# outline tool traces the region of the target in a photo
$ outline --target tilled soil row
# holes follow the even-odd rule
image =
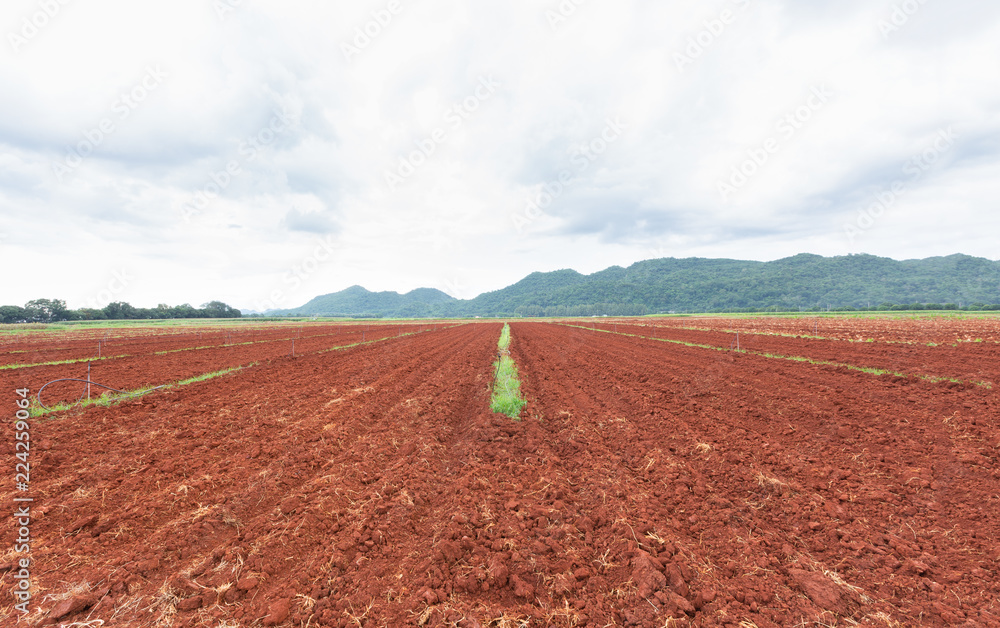
[[[818,361],[836,362],[864,368],[878,369],[914,376],[957,379],[966,382],[975,382],[1000,386],[1000,346],[992,343],[963,343],[957,346],[945,345],[931,347],[921,344],[851,342],[843,340],[827,340],[741,333],[739,337],[739,347],[744,350],[783,356],[803,357]],[[724,349],[736,346],[736,333],[726,331],[705,331],[620,322],[616,324],[601,323],[583,324],[587,328],[712,346]]]
[[[20,364],[83,358],[96,356],[100,344],[102,355],[143,354],[179,348],[273,339],[297,335],[299,327],[275,326],[270,327],[240,328],[236,327],[192,328],[181,333],[152,328],[115,328],[78,330],[70,332],[39,331],[22,338],[9,338],[0,343],[0,364]]]
[[[32,487],[38,495],[33,526],[37,602],[43,607],[33,619],[101,619],[113,625],[217,625],[220,618],[243,625],[282,624],[313,616],[313,625],[353,625],[348,614],[383,599],[385,606],[368,614],[408,621],[415,604],[426,605],[411,582],[420,559],[432,560],[438,541],[432,530],[448,523],[456,509],[439,495],[449,483],[465,486],[461,458],[463,432],[477,417],[487,421],[491,367],[499,324],[463,326],[331,353],[279,360],[241,373],[106,409],[98,408],[32,426],[37,445]],[[14,617],[7,598],[0,619]],[[9,588],[11,572],[6,570],[3,589]],[[2,541],[13,543],[5,527]]]
[[[31,350],[46,347],[70,347],[82,344],[96,344],[101,340],[110,338],[140,342],[154,339],[158,341],[171,338],[193,337],[202,332],[219,331],[218,327],[197,326],[192,325],[183,327],[154,327],[150,326],[87,328],[68,330],[35,329],[28,331],[14,329],[0,337],[0,355],[13,351]],[[254,329],[262,329],[264,324],[257,324]]]
[[[322,324],[310,323],[301,327],[285,325],[248,329],[236,327],[198,331],[184,334],[170,334],[141,336],[129,335],[70,340],[39,334],[30,344],[26,343],[16,351],[9,349],[0,353],[0,365],[26,365],[68,360],[82,360],[99,357],[135,357],[151,355],[161,352],[197,348],[215,349],[231,345],[240,346],[289,346],[293,339],[304,346],[323,342],[332,337],[348,339],[372,336],[384,337],[447,327],[442,323],[386,323]]]
[[[882,378],[538,323],[513,323],[511,348],[530,402],[520,423],[487,410],[499,324],[488,323],[399,338],[348,350],[274,361],[236,374],[106,409],[99,408],[34,425],[37,504],[33,526],[37,611],[30,620],[105,621],[105,625],[154,626],[647,626],[852,625],[997,625],[997,548],[996,397],[988,390]],[[8,605],[0,608],[0,621],[15,616]],[[13,574],[0,567],[4,591]],[[9,528],[0,541],[12,545]]]
[[[794,317],[690,317],[645,321],[651,324],[667,327],[697,327],[729,331],[739,330],[749,333],[779,333],[816,336],[832,339],[860,341],[927,343],[948,344],[973,342],[978,339],[994,343],[1000,342],[1000,317],[994,312],[979,316],[972,314],[954,318],[943,316],[860,317],[856,318],[840,317],[831,318],[802,316]]]
[[[609,544],[607,560],[630,568],[635,590],[623,597],[599,594],[604,584],[619,592],[612,569],[584,599],[588,615],[627,625],[662,626],[668,617],[684,618],[699,626],[733,625],[782,626],[795,624],[842,625],[848,620],[867,625],[1000,625],[998,570],[1000,527],[991,515],[1000,504],[998,401],[993,391],[900,379],[876,378],[860,373],[661,343],[651,340],[534,323],[512,324],[513,354],[522,368],[529,403],[525,412],[541,422],[560,461],[562,502],[594,519],[594,502],[605,504],[594,536]],[[573,545],[583,556],[601,550],[574,538]]]
[[[399,333],[396,327],[379,327],[366,331],[307,337],[292,339],[177,351],[158,355],[128,356],[91,361],[91,380],[119,390],[129,391],[176,382],[203,374],[291,355],[293,350],[297,356],[362,342],[372,342],[394,337]],[[77,363],[38,366],[0,371],[0,390],[26,387],[36,391],[43,385],[61,378],[87,379],[87,362]],[[78,382],[59,382],[46,387],[42,401],[50,407],[62,402],[75,402],[86,389],[86,384]],[[92,395],[103,394],[103,389],[92,387]]]

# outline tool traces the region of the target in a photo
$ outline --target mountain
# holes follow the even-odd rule
[[[402,295],[396,292],[371,292],[360,286],[355,285],[340,292],[319,296],[298,308],[268,311],[267,315],[309,315],[330,316],[414,318],[435,316],[438,310],[444,305],[457,300],[440,290],[424,288],[417,289]]]
[[[561,305],[564,297],[553,295],[587,284],[587,277],[573,270],[558,270],[545,273],[535,272],[509,287],[496,291],[485,293],[468,302],[469,311],[476,314],[495,312],[514,312],[520,307],[528,305],[555,306]]]
[[[457,300],[437,290],[419,289],[403,295],[393,292],[372,293],[358,286],[317,298],[300,308],[268,313],[402,317],[443,316],[508,316],[635,315],[665,311],[690,312],[874,308],[884,304],[956,304],[960,306],[1000,304],[1000,262],[963,255],[900,261],[866,254],[832,257],[804,254],[769,262],[697,258],[667,258],[638,262],[626,268],[615,266],[587,276],[572,270],[533,273],[509,287],[480,295],[470,300]]]

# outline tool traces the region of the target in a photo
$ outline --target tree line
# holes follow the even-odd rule
[[[68,309],[64,300],[54,299],[37,299],[28,302],[23,307],[10,305],[0,306],[0,323],[10,324],[21,323],[49,323],[65,321],[94,320],[139,320],[223,318],[241,318],[241,312],[220,301],[213,301],[196,308],[188,304],[173,306],[161,304],[154,308],[137,308],[126,302],[112,302],[102,308],[94,308]]]

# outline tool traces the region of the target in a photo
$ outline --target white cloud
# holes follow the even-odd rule
[[[829,255],[861,251],[901,258],[961,252],[993,258],[999,219],[988,203],[999,195],[1000,82],[991,79],[1000,48],[1000,7],[982,0],[927,1],[886,37],[880,28],[902,1],[784,2],[778,0],[582,3],[563,21],[549,22],[560,3],[514,2],[482,6],[446,0],[376,0],[345,4],[243,0],[221,19],[209,1],[183,0],[161,5],[115,0],[68,2],[28,39],[21,31],[42,6],[35,0],[9,0],[0,11],[0,260],[6,270],[31,262],[30,281],[5,274],[0,302],[18,304],[37,297],[65,298],[76,308],[95,298],[122,268],[133,277],[120,295],[138,305],[222,300],[248,308],[282,286],[289,306],[358,283],[376,291],[436,287],[467,297],[512,283],[531,271],[572,267],[586,273],[659,255],[772,259],[805,251]],[[943,127],[957,132],[958,143],[861,237],[849,242],[843,229]],[[518,231],[512,218],[566,169],[573,178],[539,217]],[[736,192],[722,199],[717,185],[773,138],[777,147]],[[108,119],[114,127],[61,182],[52,168]],[[292,287],[287,274],[311,255],[319,237],[335,238],[337,252]],[[581,171],[578,156],[616,115],[626,123],[624,132]],[[819,85],[833,94],[789,135],[777,122],[800,109]],[[166,74],[123,118],[122,100],[141,85],[151,67]],[[401,160],[420,161],[397,187],[386,185],[386,171],[398,172]],[[216,196],[185,221],[184,207],[206,190]],[[272,137],[265,132],[278,112],[292,121]],[[498,86],[488,96],[478,87],[491,78]],[[218,177],[234,162],[237,168],[221,186]],[[347,59],[343,44],[365,43]],[[691,57],[680,70],[677,54]]]

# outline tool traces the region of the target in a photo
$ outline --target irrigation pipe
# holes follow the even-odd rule
[[[168,385],[163,385],[141,391],[131,392],[124,391],[89,380],[74,378],[64,378],[51,381],[42,386],[37,393],[37,399],[40,406],[47,411],[51,409],[42,402],[41,397],[42,393],[47,386],[58,382],[71,381],[79,382],[99,387],[128,396],[136,396],[150,392],[161,388],[165,388]]]

